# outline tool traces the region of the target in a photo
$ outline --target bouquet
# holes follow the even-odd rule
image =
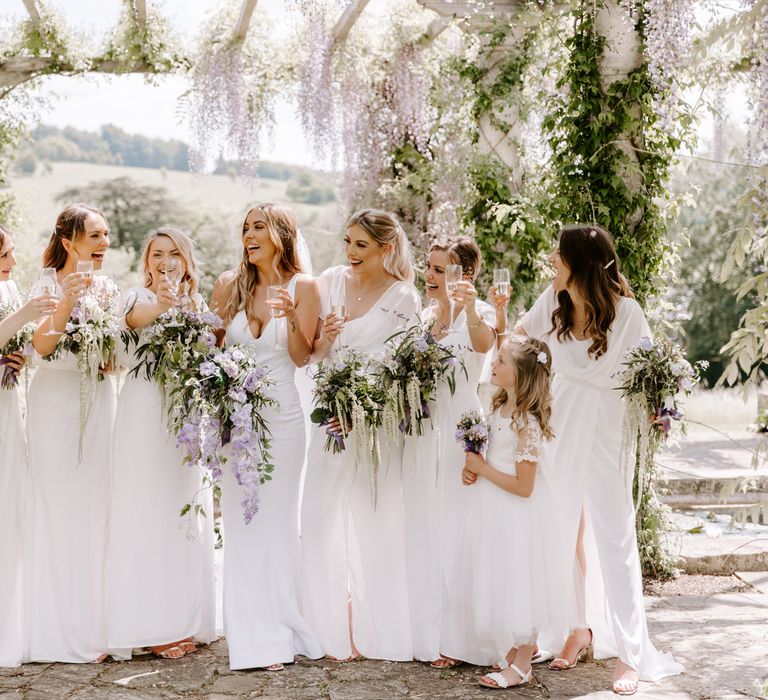
[[[34,353],[32,342],[36,326],[31,322],[26,324],[20,329],[16,333],[0,350],[0,364],[3,368],[2,377],[0,377],[0,388],[5,389],[11,389],[18,385],[18,377],[16,373],[9,365],[5,356],[16,353],[22,353],[27,359],[24,369],[28,369],[30,359]],[[17,298],[0,306],[0,321],[18,310],[20,303]]]
[[[171,425],[177,435],[177,443],[187,454],[186,459],[205,468],[212,483],[216,483],[221,478],[221,467],[228,459],[220,454],[219,447],[229,444],[233,473],[245,494],[242,503],[246,525],[259,510],[260,486],[270,480],[274,467],[269,453],[270,443],[270,432],[262,413],[264,407],[274,405],[275,401],[267,393],[267,387],[272,384],[265,369],[248,353],[248,348],[234,345],[222,350],[216,349],[189,374],[182,387],[176,391],[170,417]]]
[[[80,428],[78,454],[82,458],[82,439],[90,405],[95,389],[95,381],[104,379],[103,371],[112,365],[114,359],[119,325],[118,313],[120,297],[118,288],[111,279],[101,276],[95,276],[88,291],[77,300],[70,317],[54,351],[42,359],[50,361],[59,358],[64,351],[76,355],[81,378],[80,387]]]
[[[318,366],[313,376],[315,382],[314,395],[315,407],[310,416],[311,421],[325,427],[335,417],[340,425],[340,434],[326,429],[327,436],[324,448],[326,452],[339,453],[345,449],[345,439],[351,434],[354,441],[355,465],[364,464],[371,470],[375,478],[380,461],[378,438],[378,429],[382,424],[382,407],[384,403],[384,394],[377,380],[379,369],[376,362],[358,350],[347,348]]]
[[[663,336],[654,342],[651,338],[644,338],[624,356],[624,368],[614,376],[619,383],[619,388],[627,404],[624,421],[622,461],[625,471],[633,461],[637,470],[638,506],[653,474],[655,452],[661,444],[668,441],[674,421],[679,422],[682,433],[686,430],[680,397],[687,396],[698,383],[701,370],[708,366],[707,361],[701,361],[692,366],[686,359],[680,346]]]
[[[462,414],[457,424],[457,429],[455,435],[456,441],[461,443],[465,452],[472,452],[481,454],[486,450],[489,438],[489,427],[483,415],[479,412],[474,410]]]
[[[452,395],[455,391],[455,373],[457,359],[451,350],[437,343],[422,326],[416,325],[392,335],[386,342],[391,349],[380,371],[381,382],[386,395],[383,422],[387,434],[392,440],[396,439],[397,428],[407,436],[420,436],[424,434],[423,422],[430,418],[429,402],[435,398],[438,385],[444,378],[448,383]]]

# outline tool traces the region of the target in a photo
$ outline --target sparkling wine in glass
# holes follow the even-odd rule
[[[93,281],[94,265],[92,260],[78,260],[76,264],[76,272],[85,274],[87,282],[89,289]]]
[[[275,327],[274,340],[274,349],[281,349],[280,336],[282,328],[280,311],[276,308],[271,303],[267,303]],[[280,302],[279,290],[283,288],[281,285],[269,285],[267,288],[267,302]]]
[[[493,282],[497,293],[501,295],[509,296],[510,292],[510,273],[508,268],[497,268],[493,270]]]
[[[340,346],[344,345],[343,341],[345,320],[347,311],[346,306],[346,295],[344,287],[336,290],[332,294],[330,311],[342,322],[342,329],[338,337]]]
[[[47,267],[42,269],[39,283],[39,287],[41,294],[46,294],[60,297],[56,268],[52,267]],[[62,334],[54,330],[53,314],[48,317],[49,321],[49,329],[44,335],[58,336]]]
[[[445,266],[445,283],[450,305],[450,315],[448,329],[449,332],[453,331],[455,303],[452,296],[452,293],[455,289],[458,283],[462,281],[463,270],[461,265],[455,264],[450,264]]]

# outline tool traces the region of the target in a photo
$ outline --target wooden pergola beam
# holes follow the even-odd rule
[[[41,19],[35,0],[23,0],[23,3],[30,17],[35,24],[39,23]]]
[[[332,31],[333,43],[334,46],[344,41],[348,35],[352,27],[370,0],[351,0],[337,22]]]
[[[434,41],[453,21],[453,17],[449,16],[438,16],[430,22],[424,36],[424,41],[428,44]]]
[[[143,27],[146,23],[147,19],[147,9],[146,0],[135,0],[136,15],[139,25]]]
[[[234,32],[234,36],[237,41],[243,41],[246,36],[251,19],[257,3],[257,0],[243,0],[238,20]]]

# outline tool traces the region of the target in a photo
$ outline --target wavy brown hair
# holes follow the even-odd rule
[[[554,436],[550,426],[551,418],[551,354],[548,346],[544,341],[526,336],[511,336],[500,346],[499,353],[504,353],[514,366],[516,375],[514,403],[511,418],[512,427],[525,421],[527,414],[531,414],[538,422],[544,438],[550,439]],[[492,398],[491,407],[495,411],[511,400],[505,388],[499,388]],[[538,360],[541,353],[546,354],[546,361],[542,363]]]
[[[58,215],[53,232],[43,253],[42,260],[43,267],[53,267],[58,271],[64,267],[68,258],[68,254],[62,242],[65,238],[73,243],[81,239],[85,233],[85,222],[89,215],[95,214],[99,216],[109,225],[104,214],[99,208],[80,203],[76,203],[67,207]]]
[[[297,273],[303,272],[298,256],[297,241],[298,231],[295,218],[292,211],[286,207],[270,203],[263,203],[250,208],[243,219],[243,225],[252,211],[257,210],[262,213],[266,221],[268,234],[276,249],[272,264],[274,270],[282,277],[290,277]],[[236,270],[236,275],[231,284],[222,315],[225,327],[239,311],[244,309],[249,320],[253,317],[253,302],[258,282],[258,268],[249,262],[247,250],[244,245],[241,260]]]
[[[452,264],[459,264],[462,266],[463,274],[468,276],[473,282],[479,273],[482,265],[482,255],[479,247],[474,240],[468,237],[460,237],[453,240],[441,240],[433,242],[430,246],[429,252],[435,251],[446,252]]]
[[[616,317],[617,305],[621,297],[634,297],[627,280],[621,273],[620,264],[611,234],[601,226],[594,224],[572,224],[562,227],[558,237],[558,253],[569,271],[567,286],[575,291],[584,304],[586,314],[585,337],[593,340],[587,352],[596,359],[607,351],[607,335]],[[574,304],[568,291],[562,290],[557,293],[559,305],[552,314],[552,331],[557,330],[557,339],[573,337],[574,315]]]

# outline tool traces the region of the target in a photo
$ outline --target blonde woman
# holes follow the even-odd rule
[[[313,349],[320,307],[316,280],[304,273],[299,256],[299,237],[293,213],[288,208],[272,204],[263,204],[249,209],[242,226],[242,258],[237,268],[223,273],[215,285],[210,307],[222,317],[226,328],[225,343],[243,345],[266,367],[274,384],[268,388],[277,404],[263,413],[271,434],[270,456],[274,467],[271,480],[262,487],[259,511],[247,525],[244,520],[242,489],[226,464],[222,480],[222,513],[224,529],[224,629],[228,645],[231,670],[258,668],[279,672],[299,654],[313,659],[322,656],[320,645],[301,614],[299,599],[300,549],[298,527],[299,484],[305,454],[306,428],[295,380],[296,368],[305,364]]]
[[[109,580],[109,650],[119,657],[130,657],[132,647],[149,647],[154,655],[175,660],[196,649],[195,640],[206,643],[215,639],[215,597],[213,555],[213,513],[210,490],[203,488],[201,471],[183,463],[183,456],[169,432],[160,388],[141,373],[127,375],[119,398],[113,442],[113,475]],[[172,228],[160,228],[147,235],[142,252],[144,286],[130,290],[125,297],[124,320],[126,327],[140,332],[168,311],[184,303],[190,310],[200,310],[204,302],[197,291],[198,277],[192,242],[183,232]],[[183,517],[178,516],[183,506],[194,499],[201,500],[208,517],[196,517],[193,511]],[[124,363],[130,370],[136,366],[135,343],[124,347]],[[177,296],[170,278],[177,270],[180,278]]]
[[[402,440],[390,445],[382,435],[381,468],[377,477],[375,504],[372,497],[371,474],[356,468],[351,447],[336,455],[323,451],[326,427],[314,428],[307,458],[307,469],[302,506],[303,600],[305,613],[326,654],[336,660],[353,658],[359,654],[372,658],[405,661],[413,658],[406,574],[401,470]],[[350,217],[343,242],[348,264],[326,270],[318,279],[325,316],[315,350],[315,360],[331,356],[343,327],[343,344],[372,356],[383,352],[386,339],[399,329],[417,322],[420,308],[406,235],[396,219],[386,212],[366,208]],[[345,319],[328,311],[345,298]]]

